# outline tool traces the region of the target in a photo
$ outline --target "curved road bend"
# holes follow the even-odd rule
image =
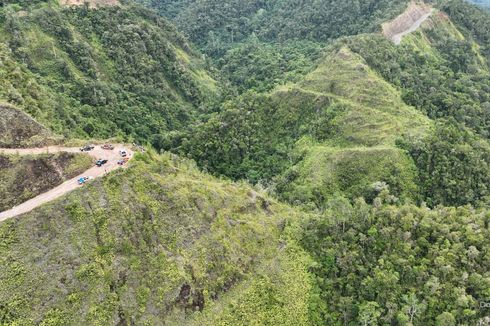
[[[88,176],[95,178],[102,176],[120,167],[117,163],[121,158],[119,150],[125,148],[129,158],[132,158],[134,153],[121,144],[116,144],[114,150],[105,150],[98,146],[93,150],[85,153],[96,159],[107,159],[108,161],[104,166],[100,167],[94,166],[85,171],[81,174],[67,181],[56,187],[6,211],[0,213],[0,222],[29,212],[38,207],[62,196],[80,187],[77,182],[81,177]],[[0,154],[21,155],[36,155],[48,153],[57,153],[61,152],[80,153],[79,148],[62,147],[52,146],[53,147],[20,149],[0,149]]]

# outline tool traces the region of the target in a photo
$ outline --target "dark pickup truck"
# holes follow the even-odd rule
[[[100,159],[96,161],[96,165],[99,167],[100,167],[108,162],[108,160],[106,159]]]
[[[96,147],[93,145],[86,145],[82,147],[81,146],[80,151],[84,152],[85,151],[91,151]]]

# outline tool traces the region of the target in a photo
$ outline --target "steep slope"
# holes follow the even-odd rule
[[[351,199],[371,192],[371,185],[377,182],[386,182],[397,196],[406,199],[416,197],[414,166],[402,150],[396,148],[396,142],[403,137],[418,139],[428,133],[431,123],[423,114],[402,102],[400,92],[381,78],[366,65],[366,61],[339,43],[332,48],[318,68],[309,74],[299,83],[281,87],[266,95],[248,94],[239,99],[225,104],[221,113],[198,125],[188,133],[170,139],[163,146],[178,147],[179,152],[189,154],[210,171],[238,179],[242,178],[267,184],[275,184],[279,195],[293,202],[322,204],[329,195],[339,191]],[[381,168],[375,168],[380,161],[387,162]],[[349,166],[349,171],[340,172]]]
[[[43,126],[23,112],[9,105],[0,105],[0,148],[13,147],[11,148],[43,146],[51,143],[55,140],[51,133]]]
[[[60,200],[19,218],[0,223],[0,302],[0,322],[4,324],[128,324],[183,324],[195,319],[198,326],[204,318],[231,322],[239,314],[251,323],[306,324],[311,284],[306,269],[306,256],[290,241],[280,235],[288,220],[299,219],[299,213],[260,194],[247,186],[217,180],[199,172],[188,163],[169,155],[158,157],[151,153],[137,156],[130,168],[98,180]],[[261,298],[267,288],[267,297]]]
[[[46,154],[35,156],[0,155],[0,195],[0,212],[5,211],[30,199],[60,184],[64,181],[74,177],[87,169],[93,165],[92,159],[81,154],[65,153],[59,154]]]
[[[167,135],[158,146],[191,156],[202,166],[214,173],[265,184],[289,201],[320,206],[333,194],[340,193],[351,199],[360,196],[370,199],[387,186],[396,198],[408,200],[426,200],[433,206],[440,204],[452,205],[469,204],[480,205],[487,200],[486,174],[490,165],[485,137],[488,135],[488,86],[489,77],[486,39],[477,26],[487,26],[483,18],[486,14],[455,0],[440,9],[425,7],[432,15],[416,30],[405,36],[398,47],[380,33],[360,35],[342,39],[333,43],[315,69],[295,83],[281,86],[266,94],[247,93],[241,97],[223,104],[221,113],[213,115],[187,132]],[[458,150],[451,153],[449,144],[444,144],[435,156],[425,152],[430,148],[436,149],[436,140],[454,125],[455,131],[449,139]],[[459,199],[454,195],[440,196],[435,201],[430,194],[442,193],[450,189],[452,194],[467,193]],[[448,175],[446,183],[439,183],[430,175]],[[474,182],[454,182],[462,171],[466,179]],[[431,164],[431,158],[441,159],[448,164]],[[445,119],[433,128],[430,119]],[[453,23],[447,13],[458,18],[461,22]],[[468,27],[462,27],[463,18]],[[464,12],[472,14],[462,18]]]
[[[0,54],[6,64],[1,69],[5,86],[0,94],[0,98],[19,107],[58,134],[70,137],[93,137],[104,138],[120,135],[131,136],[146,142],[169,130],[178,129],[194,120],[200,112],[199,106],[217,94],[217,84],[204,68],[204,64],[182,36],[168,23],[151,12],[138,7],[114,6],[91,9],[84,7],[60,7],[49,2],[35,5],[10,5],[0,9],[2,36]]]
[[[412,2],[409,6],[403,13],[392,21],[387,23],[383,24],[383,34],[387,37],[391,39],[395,44],[399,44],[404,36],[409,34],[417,30],[424,21],[429,18],[433,11],[432,7],[424,3],[418,3]]]

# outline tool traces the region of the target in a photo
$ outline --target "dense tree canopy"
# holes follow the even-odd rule
[[[173,26],[152,12],[138,7],[112,7],[93,10],[87,7],[60,9],[55,6],[47,5],[33,10],[28,15],[19,15],[15,9],[8,7],[0,11],[0,19],[4,22],[2,39],[11,49],[4,52],[10,65],[23,73],[16,77],[11,75],[11,70],[5,69],[5,83],[10,82],[14,91],[4,88],[5,94],[10,103],[23,107],[30,113],[63,134],[79,137],[108,137],[120,135],[132,136],[142,141],[148,141],[165,131],[182,128],[198,116],[201,103],[215,96],[217,89],[216,83],[208,73],[195,52]],[[48,97],[42,105],[33,101],[38,111],[27,104],[30,97]],[[13,79],[31,77],[21,83]],[[23,83],[39,85],[33,89]]]

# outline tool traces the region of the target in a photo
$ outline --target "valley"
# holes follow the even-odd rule
[[[426,326],[487,325],[490,317],[480,306],[490,292],[490,27],[489,12],[464,0],[426,1],[280,0],[93,0],[5,0],[0,6],[0,266],[0,325],[383,325]]]

